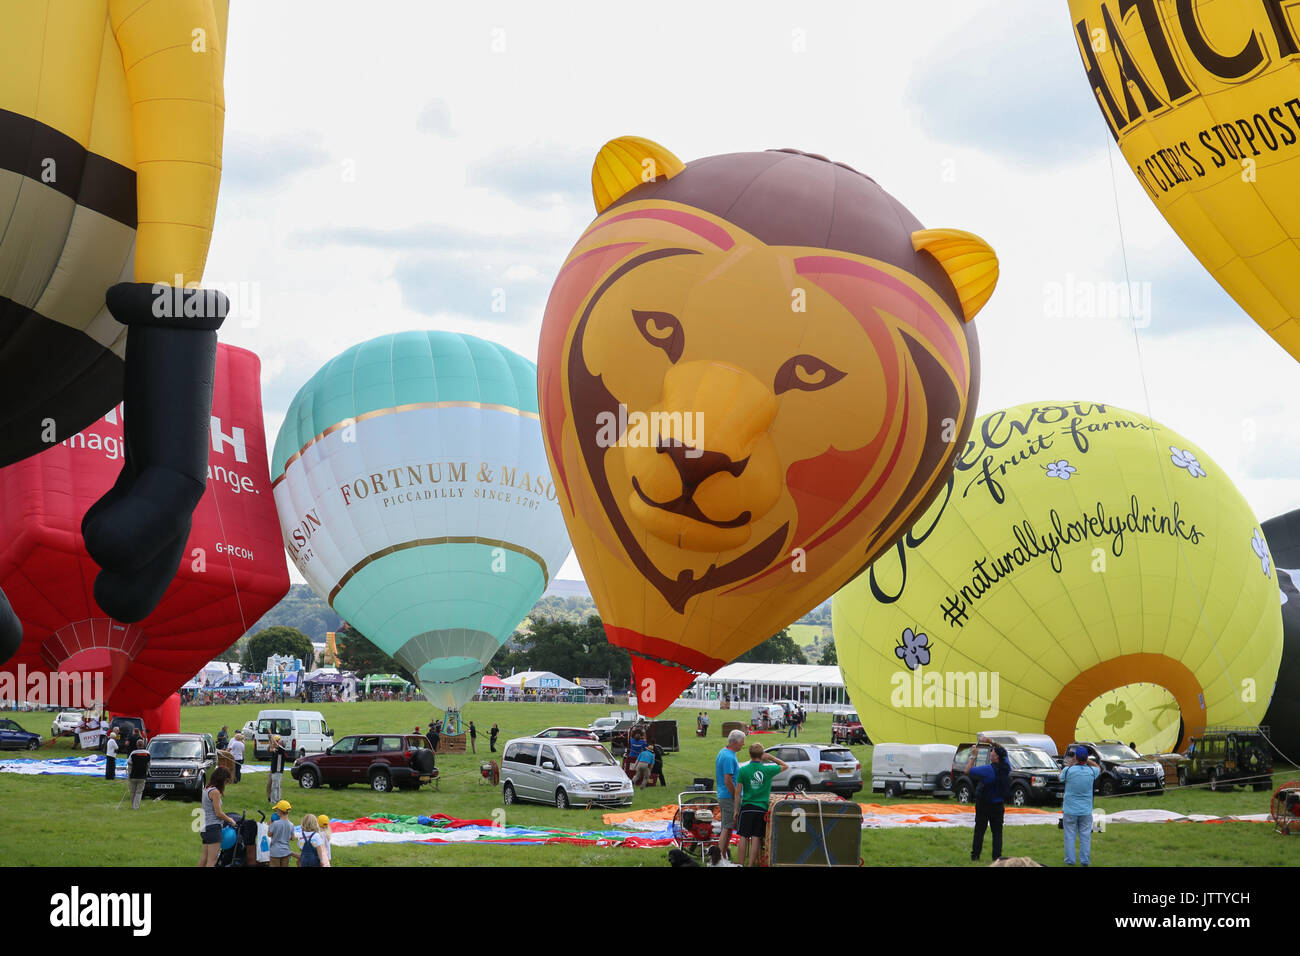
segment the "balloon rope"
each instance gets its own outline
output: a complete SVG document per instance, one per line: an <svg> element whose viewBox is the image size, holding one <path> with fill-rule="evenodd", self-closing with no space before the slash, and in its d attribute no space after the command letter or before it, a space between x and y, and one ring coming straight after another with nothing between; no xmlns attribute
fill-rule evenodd
<svg viewBox="0 0 1300 956"><path fill-rule="evenodd" d="M1113 154L1112 140L1106 138L1106 152L1112 184L1112 191L1127 293L1132 298L1133 290L1129 269ZM1200 625L1209 636L1212 648L1224 675L1231 678L1231 674L1217 642L1206 623L1204 601L1188 561L1185 543L1180 540L1178 544L1178 552L1187 571L1187 577L1197 599ZM1140 337L1136 321L1132 321L1132 327L1147 417L1155 425ZM1159 466L1162 453L1156 433L1157 429L1153 427L1151 433L1153 447L1167 502L1172 500L1165 469ZM1243 714L1251 725L1256 727L1277 753L1293 765L1297 762L1289 755L1282 753L1275 743L1246 710L1240 695L1236 695ZM1196 728L1188 724L1185 731L1187 736L1194 735ZM1249 512L1255 517L1253 507Z"/></svg>

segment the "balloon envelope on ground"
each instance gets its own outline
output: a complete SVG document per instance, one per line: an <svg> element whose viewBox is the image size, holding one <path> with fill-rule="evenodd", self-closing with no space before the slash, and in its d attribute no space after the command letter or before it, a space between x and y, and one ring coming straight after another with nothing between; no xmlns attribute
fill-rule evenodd
<svg viewBox="0 0 1300 956"><path fill-rule="evenodd" d="M991 727L1049 733L1061 747L1085 732L1129 742L1140 731L1147 747L1173 735L1173 701L1185 736L1208 724L1254 725L1263 717L1278 671L1282 642L1276 576L1259 524L1239 492L1205 452L1172 431L1134 412L1089 402L1039 402L992 413L977 420L947 489L895 547L834 597L833 625L840 666L865 728L872 739L958 744Z"/></svg>
<svg viewBox="0 0 1300 956"><path fill-rule="evenodd" d="M382 336L348 349L325 365L295 396L277 439L273 460L276 502L286 548L307 581L349 624L416 675L427 698L438 707L457 708L477 691L484 666L528 613L569 553L569 544L543 450L537 409L535 365L503 347L468 335L429 331Z"/></svg>

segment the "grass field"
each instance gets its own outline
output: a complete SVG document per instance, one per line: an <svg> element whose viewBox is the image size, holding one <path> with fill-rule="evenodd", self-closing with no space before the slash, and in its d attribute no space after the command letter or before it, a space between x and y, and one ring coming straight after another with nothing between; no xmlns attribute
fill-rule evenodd
<svg viewBox="0 0 1300 956"><path fill-rule="evenodd" d="M174 800L146 801L138 812L115 809L126 785L97 778L0 774L0 866L96 865L115 866L190 866L198 860L199 839L191 827L193 803ZM462 818L486 818L501 807L500 790L479 783L478 767L487 749L486 729L497 721L503 741L554 725L584 725L612 709L602 705L472 703L465 712L480 728L479 755L440 755L441 789L379 794L355 785L345 790L301 790L286 772L283 789L298 821L306 811L345 820L378 813L445 813ZM1300 865L1300 840L1276 835L1268 825L1251 823L1189 824L1115 824L1093 838L1094 866ZM497 846L368 845L336 848L336 865L573 866L665 866L665 851L617 848ZM862 855L869 866L969 865L970 831L966 829L863 831ZM721 715L715 713L711 737L701 740L694 736L694 711L673 709L681 730L682 752L667 756L666 772L672 786L636 792L635 809L676 803L676 794L696 776L711 777ZM434 711L425 703L366 702L318 705L338 737L355 732L404 731L427 724ZM1198 789L1174 790L1161 796L1100 800L1097 807L1110 811L1140 806L1219 815L1267 812L1268 795L1247 790L1213 793ZM1029 855L1048 865L1061 865L1061 833L1049 825L1006 828L1006 855ZM507 824L602 829L599 812L523 804L508 809ZM215 732L225 723L233 732L257 714L259 704L183 708L182 730ZM253 773L227 789L226 807L236 811L266 809L264 775ZM829 740L829 715L810 714L803 740ZM47 734L50 714L12 714L27 729ZM42 750L41 756L74 756L69 740ZM866 770L870 768L870 747L854 747ZM775 743L785 736L763 735L752 739ZM1279 771L1277 783L1300 776ZM885 802L880 797L862 794L862 802Z"/></svg>
<svg viewBox="0 0 1300 956"><path fill-rule="evenodd" d="M796 624L788 626L787 631L798 646L805 649L820 641L824 641L830 637L830 628L819 625Z"/></svg>

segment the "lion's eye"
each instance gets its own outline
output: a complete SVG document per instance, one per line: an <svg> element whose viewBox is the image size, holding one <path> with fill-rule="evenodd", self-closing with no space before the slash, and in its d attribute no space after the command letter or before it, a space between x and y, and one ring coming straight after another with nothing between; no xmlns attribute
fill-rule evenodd
<svg viewBox="0 0 1300 956"><path fill-rule="evenodd" d="M843 378L846 373L837 369L819 358L805 354L790 358L782 366L774 379L774 390L777 395L792 389L807 391L815 391L828 387Z"/></svg>
<svg viewBox="0 0 1300 956"><path fill-rule="evenodd" d="M642 335L650 344L663 350L672 362L676 363L680 358L684 347L684 331L679 320L670 313L655 311L646 311L633 309L632 314L634 321Z"/></svg>

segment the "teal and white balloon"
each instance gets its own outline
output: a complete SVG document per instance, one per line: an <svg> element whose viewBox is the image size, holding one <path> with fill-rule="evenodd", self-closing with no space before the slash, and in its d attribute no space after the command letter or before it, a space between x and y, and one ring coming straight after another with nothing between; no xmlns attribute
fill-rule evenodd
<svg viewBox="0 0 1300 956"><path fill-rule="evenodd" d="M383 336L349 348L320 369L294 397L276 441L272 465L275 498L286 547L305 579L348 623L415 674L428 700L440 708L458 708L476 692L483 668L530 610L568 555L570 546L541 440L534 364L501 346L467 335L423 330Z"/></svg>

